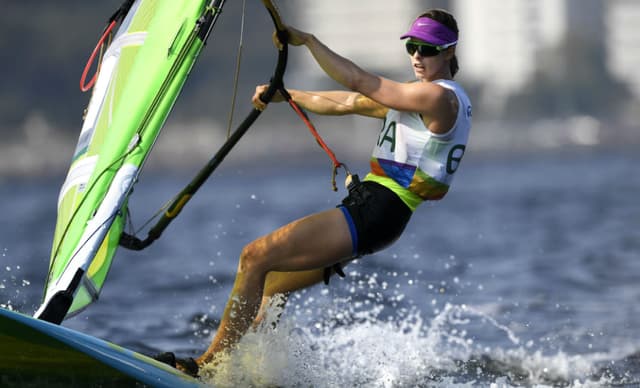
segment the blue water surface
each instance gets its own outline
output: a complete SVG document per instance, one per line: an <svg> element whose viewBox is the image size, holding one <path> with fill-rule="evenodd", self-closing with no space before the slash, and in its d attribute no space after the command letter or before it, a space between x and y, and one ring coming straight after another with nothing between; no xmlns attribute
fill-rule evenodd
<svg viewBox="0 0 640 388"><path fill-rule="evenodd" d="M452 190L443 201L419 207L401 239L394 246L346 267L347 279L332 279L330 287L320 286L292 295L278 329L260 328L248 335L222 369L203 377L218 386L360 386L364 387L419 386L637 386L640 382L640 308L637 303L640 298L640 153L615 150L574 150L561 153L468 157L458 173ZM65 322L67 326L145 353L171 350L187 356L202 353L214 333L233 281L238 254L244 244L297 217L336 205L345 193L330 191L328 165L286 166L274 163L274 167L235 166L221 168L154 245L141 252L119 250L100 300L80 315ZM31 314L38 307L46 273L55 217L55 206L62 177L41 179L2 179L0 186L0 305ZM134 227L138 227L186 183L190 174L143 173L130 202Z"/></svg>

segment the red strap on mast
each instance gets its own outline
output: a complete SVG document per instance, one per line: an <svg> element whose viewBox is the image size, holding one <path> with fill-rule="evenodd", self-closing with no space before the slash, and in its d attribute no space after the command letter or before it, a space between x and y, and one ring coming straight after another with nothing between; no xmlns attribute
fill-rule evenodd
<svg viewBox="0 0 640 388"><path fill-rule="evenodd" d="M97 68L92 78L87 84L86 82L86 78L91 67L99 50L101 50L107 37L109 36L117 23L116 20L112 20L103 33L87 62L81 76L80 83L80 88L82 92L86 92L92 88L96 81L99 70Z"/></svg>

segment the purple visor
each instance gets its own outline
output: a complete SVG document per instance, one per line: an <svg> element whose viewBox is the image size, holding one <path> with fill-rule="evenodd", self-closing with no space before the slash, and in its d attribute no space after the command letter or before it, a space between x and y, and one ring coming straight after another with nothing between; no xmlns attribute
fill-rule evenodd
<svg viewBox="0 0 640 388"><path fill-rule="evenodd" d="M433 19L426 17L421 17L416 19L408 32L400 37L400 39L411 38L415 38L431 44L445 48L456 44L458 39L458 34L445 25Z"/></svg>

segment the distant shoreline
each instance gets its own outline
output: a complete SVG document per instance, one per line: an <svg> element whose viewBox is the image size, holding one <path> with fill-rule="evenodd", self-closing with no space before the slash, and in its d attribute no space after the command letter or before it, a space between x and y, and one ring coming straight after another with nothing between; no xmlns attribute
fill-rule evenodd
<svg viewBox="0 0 640 388"><path fill-rule="evenodd" d="M609 126L595 119L587 117L577 117L565 120L549 120L515 126L500 122L475 122L469 146L472 153L479 157L495 155L526 154L541 152L560 152L573 150L626 149L640 146L640 127ZM22 129L12 132L22 134L0 144L0 177L31 177L65 175L68 168L77 139L66 131L57 130L48 125L44 120L34 119L26 123ZM283 122L271 119L259 121L240 141L224 163L235 165L266 164L321 163L326 157L303 125L294 119ZM171 123L164 129L144 169L176 172L196 170L210 159L226 138L227 130L212 122L201 121L182 125ZM368 119L340 120L318 117L314 121L325 140L342 159L366 163L371 149L370 145L365 143L368 135L373 139L378 128Z"/></svg>

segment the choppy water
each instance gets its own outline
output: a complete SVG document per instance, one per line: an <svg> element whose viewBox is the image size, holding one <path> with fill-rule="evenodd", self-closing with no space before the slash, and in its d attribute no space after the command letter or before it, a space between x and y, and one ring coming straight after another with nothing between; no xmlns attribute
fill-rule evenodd
<svg viewBox="0 0 640 388"><path fill-rule="evenodd" d="M640 155L636 152L611 152L577 152L483 159L467 158L450 193L440 204L420 208L397 245L347 267L347 278L294 295L276 332L265 328L246 336L239 350L208 382L223 386L354 387L455 386L563 386L580 387L640 385L640 209ZM259 169L225 168L207 184L160 240L144 252L119 251L100 302L64 325L142 352L172 350L184 355L196 355L205 348L212 335L232 284L237 255L245 242L299 216L334 205L343 196L329 191L327 164L318 167ZM0 305L31 314L38 305L46 271L60 178L40 181L5 180L0 183ZM187 181L187 177L143 176L131 203L138 225Z"/></svg>

